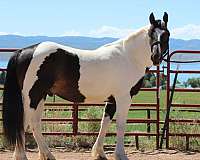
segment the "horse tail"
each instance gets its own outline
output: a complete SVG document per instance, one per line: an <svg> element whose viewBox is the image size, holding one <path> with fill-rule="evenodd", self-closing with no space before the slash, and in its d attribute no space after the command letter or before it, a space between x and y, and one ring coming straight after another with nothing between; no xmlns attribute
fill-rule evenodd
<svg viewBox="0 0 200 160"><path fill-rule="evenodd" d="M3 121L3 127L4 135L7 140L11 145L15 145L17 140L17 142L22 144L23 143L22 138L22 134L24 131L24 111L22 99L22 95L20 87L18 82L16 70L17 66L18 53L16 52L10 59L8 63L7 69L6 80L4 85L3 98L3 115L2 113Z"/></svg>

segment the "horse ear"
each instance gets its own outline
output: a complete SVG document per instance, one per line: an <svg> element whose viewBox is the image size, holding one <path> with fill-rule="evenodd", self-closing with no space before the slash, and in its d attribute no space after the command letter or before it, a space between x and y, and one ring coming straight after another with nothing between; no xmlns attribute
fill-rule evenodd
<svg viewBox="0 0 200 160"><path fill-rule="evenodd" d="M149 17L149 20L151 24L154 24L155 22L155 18L153 12L152 12Z"/></svg>
<svg viewBox="0 0 200 160"><path fill-rule="evenodd" d="M163 20L165 23L167 27L168 18L168 15L165 11L164 13Z"/></svg>

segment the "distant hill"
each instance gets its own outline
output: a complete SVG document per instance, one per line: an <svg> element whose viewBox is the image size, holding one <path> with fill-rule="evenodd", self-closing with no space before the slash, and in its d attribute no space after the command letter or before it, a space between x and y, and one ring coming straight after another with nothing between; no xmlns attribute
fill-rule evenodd
<svg viewBox="0 0 200 160"><path fill-rule="evenodd" d="M47 41L51 41L59 43L59 44L68 45L72 47L83 49L95 49L101 46L106 44L117 40L117 38L111 38L107 37L103 38L94 38L90 37L72 36L57 37L39 36L27 36L9 35L4 35L0 36L0 48L21 48L25 47L41 42ZM10 54L1 54L0 57L0 61L7 61L10 56Z"/></svg>
<svg viewBox="0 0 200 160"><path fill-rule="evenodd" d="M9 35L3 35L1 36L0 37L0 48L20 48L24 47L41 42L46 41L51 41L59 43L64 45L68 45L74 47L84 49L94 49L100 47L100 46L114 41L118 39L116 38L108 38L110 37L100 38L85 37L77 36L69 36L57 37L39 36L27 36Z"/></svg>
<svg viewBox="0 0 200 160"><path fill-rule="evenodd" d="M95 49L103 45L117 40L117 38L103 37L105 38L94 38L90 37L72 36L57 37L39 36L28 36L8 35L1 35L0 38L0 48L20 48L24 47L41 42L46 41L51 41L59 43L64 45L68 45L76 48L85 49ZM197 39L189 40L174 39L170 39L170 49L171 51L179 49L181 49L200 50L200 40ZM0 57L0 61L6 61L10 55L6 54L1 54Z"/></svg>
<svg viewBox="0 0 200 160"><path fill-rule="evenodd" d="M177 39L170 39L170 49L171 51L178 50L200 50L200 40L198 39L187 40Z"/></svg>

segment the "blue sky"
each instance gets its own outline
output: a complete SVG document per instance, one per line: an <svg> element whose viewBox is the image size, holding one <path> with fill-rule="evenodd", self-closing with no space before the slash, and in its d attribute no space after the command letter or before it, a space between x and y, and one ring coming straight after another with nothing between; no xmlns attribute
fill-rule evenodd
<svg viewBox="0 0 200 160"><path fill-rule="evenodd" d="M164 11L167 11L169 15L169 29L170 27L172 37L186 39L192 39L196 38L200 39L200 1L196 0L185 1L181 0L107 0L31 0L0 0L0 18L1 22L0 29L0 34L38 35L56 36L71 35L75 35L99 37L109 36L116 37L122 37L131 32L149 23L148 18L150 13L153 12L157 18L161 18Z"/></svg>

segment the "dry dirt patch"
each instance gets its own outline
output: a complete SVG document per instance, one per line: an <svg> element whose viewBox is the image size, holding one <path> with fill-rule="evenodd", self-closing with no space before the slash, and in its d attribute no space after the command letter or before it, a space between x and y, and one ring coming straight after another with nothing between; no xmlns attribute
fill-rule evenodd
<svg viewBox="0 0 200 160"><path fill-rule="evenodd" d="M129 160L200 160L200 153L192 152L183 152L172 150L161 150L163 151L145 152L137 152L139 151L129 152L128 154ZM52 152L55 156L57 160L93 160L91 157L91 153L89 152L70 152L56 151L56 150ZM0 160L12 160L12 152L10 151L1 151L0 154ZM34 160L38 159L38 153L35 151L28 151L27 154L29 160ZM114 160L111 153L107 153L109 160Z"/></svg>

